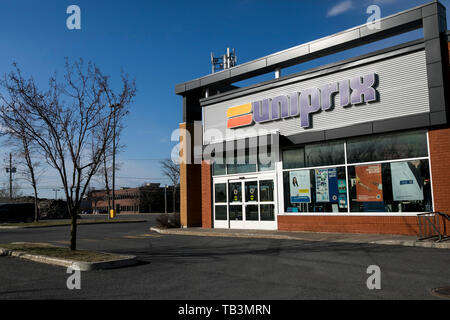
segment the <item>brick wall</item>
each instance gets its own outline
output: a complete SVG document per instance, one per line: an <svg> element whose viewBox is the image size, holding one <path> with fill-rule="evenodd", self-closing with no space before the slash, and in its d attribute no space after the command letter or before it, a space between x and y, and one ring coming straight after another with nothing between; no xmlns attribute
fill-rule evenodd
<svg viewBox="0 0 450 320"><path fill-rule="evenodd" d="M429 130L429 135L430 153L432 173L432 178L434 198L434 203L435 211L439 211L445 213L450 214L450 167L449 163L450 159L450 128L437 129ZM450 222L447 222L447 233L450 233Z"/></svg>
<svg viewBox="0 0 450 320"><path fill-rule="evenodd" d="M182 123L180 126L180 147L181 145L180 157L181 157L192 164L180 163L180 217L181 225L185 227L199 227L202 225L201 208L201 165L197 164L193 164L193 143L189 143L194 141L194 123ZM187 151L189 147L190 153L190 157L188 157L189 153L185 154L183 153Z"/></svg>
<svg viewBox="0 0 450 320"><path fill-rule="evenodd" d="M361 216L347 217L339 216L335 217L331 216L278 216L278 229L285 231L300 231L323 232L365 233L370 234L398 234L419 236L419 230L417 217L405 217Z"/></svg>
<svg viewBox="0 0 450 320"><path fill-rule="evenodd" d="M201 167L202 193L202 228L212 228L212 184L211 165L207 161L203 161Z"/></svg>

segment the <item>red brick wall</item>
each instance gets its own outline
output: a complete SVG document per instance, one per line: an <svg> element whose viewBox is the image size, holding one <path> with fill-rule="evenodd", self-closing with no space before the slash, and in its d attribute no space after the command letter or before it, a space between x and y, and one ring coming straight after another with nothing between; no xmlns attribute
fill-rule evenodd
<svg viewBox="0 0 450 320"><path fill-rule="evenodd" d="M201 176L202 184L201 188L202 198L202 228L212 228L212 183L211 166L207 161L203 161L201 167Z"/></svg>
<svg viewBox="0 0 450 320"><path fill-rule="evenodd" d="M331 216L278 216L278 229L285 231L300 231L323 232L365 233L370 234L398 234L419 236L419 230L417 216L410 217L356 216L347 217L339 216L335 217Z"/></svg>
<svg viewBox="0 0 450 320"><path fill-rule="evenodd" d="M440 129L429 130L430 158L431 158L432 178L434 198L434 203L435 211L439 211L445 213L450 214L450 167L449 163L450 159L450 128L444 128ZM447 222L447 233L450 233L450 222Z"/></svg>

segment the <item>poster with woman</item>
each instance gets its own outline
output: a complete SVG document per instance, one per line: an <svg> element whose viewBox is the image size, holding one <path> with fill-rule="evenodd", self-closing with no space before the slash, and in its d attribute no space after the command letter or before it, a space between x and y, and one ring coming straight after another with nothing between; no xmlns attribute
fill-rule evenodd
<svg viewBox="0 0 450 320"><path fill-rule="evenodd" d="M376 165L372 165L358 166L355 168L356 174L356 186L357 200L355 201L362 202L383 202L382 173L382 167L380 163Z"/></svg>
<svg viewBox="0 0 450 320"><path fill-rule="evenodd" d="M291 203L311 203L311 199L310 176L310 170L303 170L301 171L293 171L289 173L290 181L290 193Z"/></svg>

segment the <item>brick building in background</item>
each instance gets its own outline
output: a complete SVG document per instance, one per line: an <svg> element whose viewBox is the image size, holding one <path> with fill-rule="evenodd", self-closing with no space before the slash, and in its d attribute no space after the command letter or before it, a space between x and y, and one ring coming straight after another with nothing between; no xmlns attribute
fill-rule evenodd
<svg viewBox="0 0 450 320"><path fill-rule="evenodd" d="M450 34L447 30L446 8L436 0L418 7L381 19L379 28L363 25L177 85L174 91L183 97L183 120L180 141L186 162L181 165L181 220L184 227L264 229L299 231L373 233L419 235L418 214L434 211L450 213L450 86ZM423 29L423 38L297 73L279 77L281 69L412 31ZM275 72L275 79L240 88L233 84L270 72ZM194 162L201 149L211 152L212 157L203 157L203 163ZM262 162L260 158L268 149L271 161ZM442 220L446 228L450 231L450 221ZM202 149L194 146L196 141L202 141ZM224 159L225 164L215 162Z"/></svg>
<svg viewBox="0 0 450 320"><path fill-rule="evenodd" d="M165 213L165 193L166 191L167 207L167 212L173 212L173 197L174 187L169 185L166 189L158 183L151 183L144 186L133 188L124 188L115 191L115 202L117 213L137 214L142 213ZM112 193L108 196L107 191L103 190L95 190L89 192L88 199L91 203L91 207L94 213L107 213L112 203ZM179 187L177 186L176 193L175 210L179 212Z"/></svg>

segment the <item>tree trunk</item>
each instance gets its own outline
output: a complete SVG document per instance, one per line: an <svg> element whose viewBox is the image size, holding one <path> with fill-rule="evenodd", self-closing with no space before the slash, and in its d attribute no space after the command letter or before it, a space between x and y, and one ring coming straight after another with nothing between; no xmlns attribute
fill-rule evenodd
<svg viewBox="0 0 450 320"><path fill-rule="evenodd" d="M38 195L36 186L32 187L34 188L34 197L35 213L35 222L38 222L39 220L39 212L38 199Z"/></svg>
<svg viewBox="0 0 450 320"><path fill-rule="evenodd" d="M71 217L71 227L70 250L72 251L76 251L77 249L77 214L76 210L72 209L69 209L69 213Z"/></svg>

